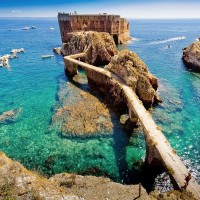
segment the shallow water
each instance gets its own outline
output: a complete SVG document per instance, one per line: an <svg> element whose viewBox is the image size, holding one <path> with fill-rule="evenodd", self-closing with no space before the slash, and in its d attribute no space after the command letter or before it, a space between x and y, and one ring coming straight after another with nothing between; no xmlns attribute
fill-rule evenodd
<svg viewBox="0 0 200 200"><path fill-rule="evenodd" d="M7 53L13 48L25 48L25 54L19 54L19 58L10 61L11 71L0 67L0 113L9 110L19 108L24 109L14 123L0 124L0 150L4 151L10 157L19 161L27 167L50 175L54 173L59 173L63 171L81 173L85 174L92 173L99 175L106 175L117 181L122 182L126 180L126 176L131 173L134 179L135 172L130 170L134 164L137 168L137 161L144 158L145 151L145 147L142 134L138 131L129 141L119 124L118 117L113 114L113 121L114 127L113 134L106 137L103 136L86 138L63 138L59 132L55 130L51 131L51 117L53 116L55 108L59 104L57 97L58 89L64 85L68 81L64 74L64 65L62 57L58 56L48 59L41 59L41 55L48 54L52 54L52 48L59 46L61 43L57 20L55 19L20 19L0 19L0 55ZM199 145L200 117L199 113L200 103L199 76L186 70L181 60L182 49L199 36L200 22L195 20L193 21L161 21L137 20L131 22L131 35L138 39L120 47L121 48L128 48L137 52L146 63L151 71L159 78L160 86L159 92L164 102L152 111L155 119L162 128L174 148L178 150L178 153L193 172L193 173L200 181L200 158L199 160L200 152ZM22 31L21 28L25 26L37 26L35 30ZM183 36L186 38L179 40L172 39ZM55 27L55 31L50 31L50 27ZM169 42L171 48L165 49ZM159 41L167 41L167 42L155 43Z"/></svg>

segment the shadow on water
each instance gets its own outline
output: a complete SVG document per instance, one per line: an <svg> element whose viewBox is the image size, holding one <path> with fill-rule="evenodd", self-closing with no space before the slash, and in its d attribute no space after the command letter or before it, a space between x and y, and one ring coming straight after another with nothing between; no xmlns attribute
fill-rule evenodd
<svg viewBox="0 0 200 200"><path fill-rule="evenodd" d="M106 103L108 109L111 117L111 121L113 125L113 134L111 135L99 134L98 132L96 135L88 136L70 136L72 135L62 137L62 133L58 134L63 138L66 138L72 140L77 140L81 142L87 140L99 138L108 138L112 137L113 139L113 148L116 162L118 169L119 179L118 181L125 184L135 184L139 182L139 170L136 170L133 166L130 170L126 159L127 150L126 152L126 150L129 143L129 139L128 134L123 128L119 121L119 115L114 108L112 110L112 105L110 105ZM78 88L82 90L83 91L88 92L97 98L100 102L104 102L105 100L99 93L95 91L91 91L88 85L88 83L81 83L67 77L66 82L68 81ZM87 170L82 173L83 175L87 174L91 174L93 171L92 175L102 175L107 176L112 179L113 178L106 173L102 173L101 171L102 170L97 167L92 167L92 169ZM83 75L86 81L86 76L84 71L83 70L79 70L79 74ZM64 77L60 77L58 78L62 78Z"/></svg>
<svg viewBox="0 0 200 200"><path fill-rule="evenodd" d="M112 113L113 112L109 109L111 117L111 120L113 124L113 137L114 143L113 148L115 153L115 157L119 171L119 175L121 180L124 184L134 184L138 183L138 177L139 173L133 166L130 170L126 159L126 153L127 155L126 149L129 143L129 139L126 134L127 134L119 123L119 117Z"/></svg>

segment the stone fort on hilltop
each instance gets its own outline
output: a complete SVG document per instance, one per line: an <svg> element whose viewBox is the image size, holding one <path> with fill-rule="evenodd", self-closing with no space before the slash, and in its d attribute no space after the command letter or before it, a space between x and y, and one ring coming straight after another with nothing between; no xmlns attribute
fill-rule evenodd
<svg viewBox="0 0 200 200"><path fill-rule="evenodd" d="M109 15L105 13L95 14L86 14L66 13L62 12L64 13L59 12L58 15L58 19L59 23L62 42L66 42L67 40L67 33L77 31L89 31L106 32L110 33L113 37L116 44L121 44L126 42L131 39L130 38L129 22L124 18L121 18L120 15Z"/></svg>

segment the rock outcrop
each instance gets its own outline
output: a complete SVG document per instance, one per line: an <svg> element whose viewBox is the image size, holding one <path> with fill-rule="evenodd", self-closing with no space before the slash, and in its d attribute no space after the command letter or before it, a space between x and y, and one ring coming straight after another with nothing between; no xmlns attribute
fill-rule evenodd
<svg viewBox="0 0 200 200"><path fill-rule="evenodd" d="M104 68L110 71L124 80L126 84L128 84L136 93L143 103L147 108L151 106L152 104L157 103L161 101L156 92L156 91L158 87L158 82L157 78L148 71L147 67L143 61L139 58L137 54L129 50L122 50L116 55L112 57L110 63Z"/></svg>
<svg viewBox="0 0 200 200"><path fill-rule="evenodd" d="M68 33L67 38L67 42L62 44L62 52L64 56L85 52L86 56L85 58L86 60L85 61L91 64L97 65L101 65L108 64L111 59L112 55L113 56L117 53L117 49L114 41L112 36L108 33L91 31L85 32L81 31L83 32L74 32Z"/></svg>
<svg viewBox="0 0 200 200"><path fill-rule="evenodd" d="M60 186L60 185L43 177L24 168L20 163L16 162L15 162L10 159L4 154L0 151L0 199L17 199L21 200L30 199L40 199L59 200L63 199L70 200L79 200L79 197L75 195L67 193Z"/></svg>
<svg viewBox="0 0 200 200"><path fill-rule="evenodd" d="M0 152L0 199L10 199L26 200L31 199L66 200L88 200L95 199L102 200L107 199L112 200L123 199L130 200L134 199L138 197L139 189L139 185L130 185L128 186L113 182L108 178L89 176L82 176L74 174L68 174L66 173L58 174L48 179L42 176L35 172L32 172L24 168L20 163L13 161L7 157L4 153ZM150 199L143 187L141 189L141 197L137 199L145 200Z"/></svg>
<svg viewBox="0 0 200 200"><path fill-rule="evenodd" d="M182 58L184 63L185 63L188 68L194 71L200 72L200 41L198 41L193 43L187 47L183 49L183 54Z"/></svg>
<svg viewBox="0 0 200 200"><path fill-rule="evenodd" d="M56 47L58 48L54 48L53 51L55 54L60 55L62 54L61 49L61 47Z"/></svg>

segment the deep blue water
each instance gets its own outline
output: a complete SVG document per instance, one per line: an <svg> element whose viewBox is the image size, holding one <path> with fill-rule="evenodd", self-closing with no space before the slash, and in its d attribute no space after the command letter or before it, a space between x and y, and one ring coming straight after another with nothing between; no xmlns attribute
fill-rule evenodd
<svg viewBox="0 0 200 200"><path fill-rule="evenodd" d="M50 131L51 119L54 113L54 108L57 103L57 93L60 83L68 81L64 74L64 64L61 56L56 56L50 59L42 60L40 55L47 54L52 54L52 48L62 45L57 20L55 19L4 19L0 18L0 56L7 53L14 48L25 48L25 54L19 54L19 58L10 61L11 69L10 71L0 67L0 113L6 111L17 108L24 109L14 123L9 122L0 124L0 150L4 151L10 157L19 161L30 169L37 170L48 174L50 169L54 173L59 173L65 171L70 172L83 173L93 167L99 168L102 174L106 174L115 180L122 181L130 168L139 160L144 158L145 152L143 138L141 133L137 133L128 141L116 119L115 128L113 134L106 138L102 137L82 139L62 138L58 132L54 131ZM173 147L178 150L178 153L197 179L200 180L200 149L199 145L200 141L200 90L199 86L200 82L200 76L187 70L181 60L182 48L186 46L199 37L200 29L200 20L135 20L130 21L131 27L131 36L135 38L126 45L121 46L118 48L128 48L136 52L148 66L150 71L156 75L159 79L159 93L163 100L163 103L152 110L153 117L162 128ZM26 31L20 30L25 26L36 26L36 30L30 30ZM54 27L55 31L50 31L50 27ZM168 44L171 48L166 48Z"/></svg>

